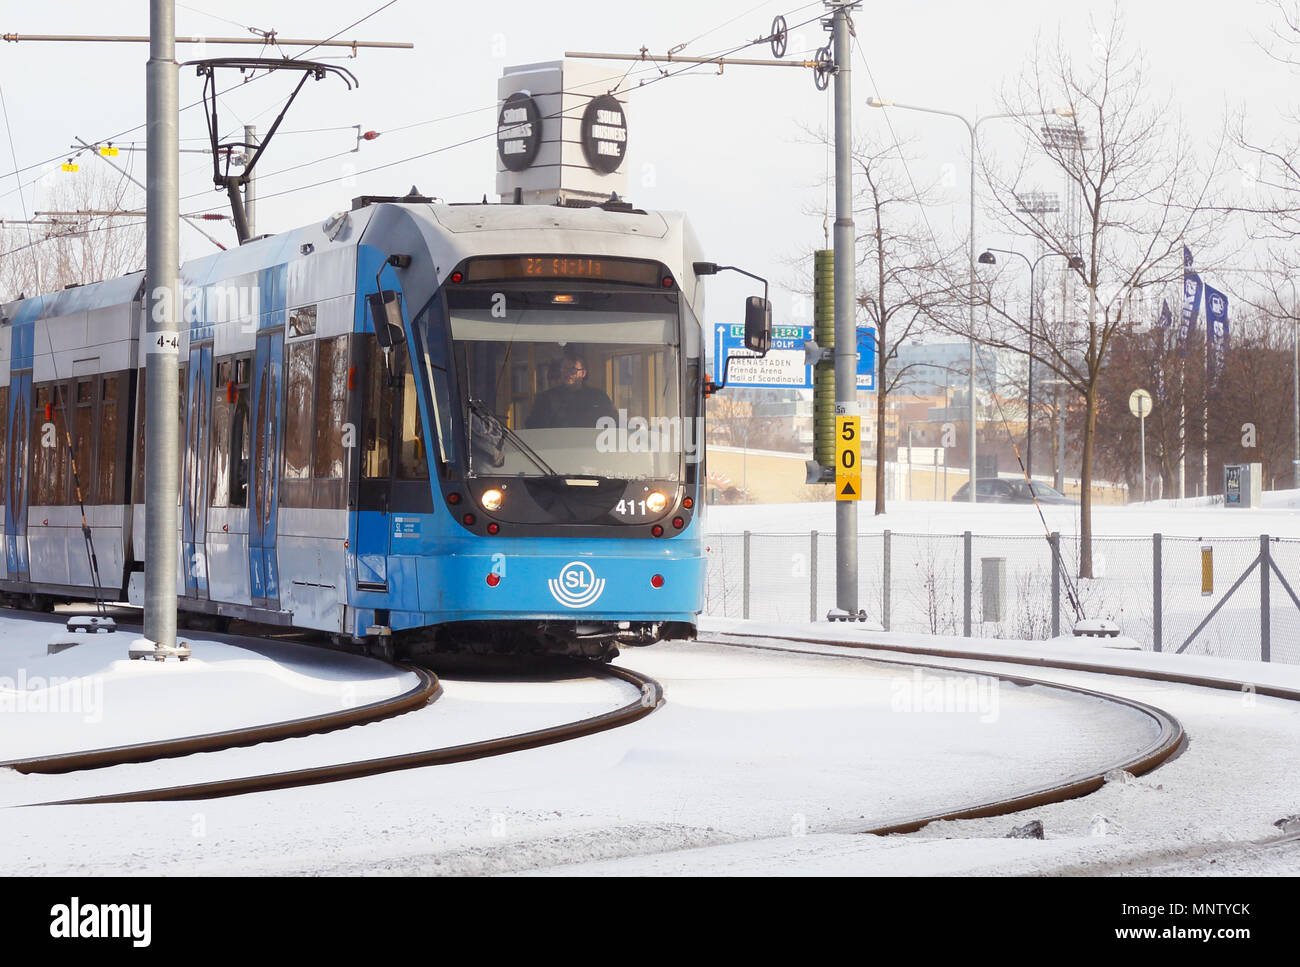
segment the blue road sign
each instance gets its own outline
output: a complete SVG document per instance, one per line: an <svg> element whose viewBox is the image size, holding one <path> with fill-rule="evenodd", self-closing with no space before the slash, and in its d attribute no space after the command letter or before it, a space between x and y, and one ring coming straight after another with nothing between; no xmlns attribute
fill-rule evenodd
<svg viewBox="0 0 1300 967"><path fill-rule="evenodd" d="M727 375L727 386L747 388L812 388L812 367L804 365L803 343L813 338L813 326L773 326L771 347L766 357L760 359L743 347L744 326L740 324L715 324L714 375L720 380L727 356L735 356ZM858 354L857 387L861 390L874 391L876 387L876 336L874 328L857 328Z"/></svg>

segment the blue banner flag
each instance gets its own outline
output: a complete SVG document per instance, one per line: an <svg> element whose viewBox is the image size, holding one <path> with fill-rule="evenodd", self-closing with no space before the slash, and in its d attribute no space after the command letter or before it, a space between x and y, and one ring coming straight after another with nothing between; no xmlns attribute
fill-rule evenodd
<svg viewBox="0 0 1300 967"><path fill-rule="evenodd" d="M1193 263L1193 258L1188 247L1184 244L1184 265L1185 269L1191 267Z"/></svg>
<svg viewBox="0 0 1300 967"><path fill-rule="evenodd" d="M1159 317L1159 326L1161 330L1168 330L1172 323L1172 313L1167 298L1163 302Z"/></svg>
<svg viewBox="0 0 1300 967"><path fill-rule="evenodd" d="M1206 323L1207 331L1207 378L1212 392L1216 390L1225 368L1227 351L1229 347L1228 300L1227 295L1206 284L1205 289Z"/></svg>
<svg viewBox="0 0 1300 967"><path fill-rule="evenodd" d="M1198 274L1185 269L1184 276L1184 291L1181 315L1181 320L1176 342L1177 351L1180 357L1187 357L1187 342L1196 329L1202 295L1203 284Z"/></svg>

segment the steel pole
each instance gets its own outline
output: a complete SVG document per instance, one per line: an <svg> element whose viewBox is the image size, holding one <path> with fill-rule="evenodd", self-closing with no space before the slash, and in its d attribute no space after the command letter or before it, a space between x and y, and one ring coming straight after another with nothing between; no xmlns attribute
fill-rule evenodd
<svg viewBox="0 0 1300 967"><path fill-rule="evenodd" d="M970 214L969 229L970 327L969 350L969 479L968 502L976 503L976 442L977 438L976 409L976 374L975 320L976 280L975 229L976 127L962 119L967 125L970 137Z"/></svg>
<svg viewBox="0 0 1300 967"><path fill-rule="evenodd" d="M1027 424L1026 459L1026 477L1032 481L1033 469L1033 436L1032 432L1033 420L1033 372L1034 360L1033 355L1035 296L1035 271L1038 263L1034 262L1030 264L1030 292L1029 325Z"/></svg>
<svg viewBox="0 0 1300 967"><path fill-rule="evenodd" d="M256 237L256 175L255 171L249 177L245 187L245 209L250 237ZM247 145L253 145L257 144L256 125L244 125L244 140ZM245 147L245 167L250 162L255 152L254 147Z"/></svg>
<svg viewBox="0 0 1300 967"><path fill-rule="evenodd" d="M857 368L855 250L855 233L852 202L852 157L850 42L848 26L849 3L834 3L833 8L832 31L836 71L834 80L836 217L834 225L835 391L836 414L855 415L859 412L857 398ZM858 611L857 501L836 500L837 609L852 614Z"/></svg>
<svg viewBox="0 0 1300 967"><path fill-rule="evenodd" d="M146 365L145 568L144 637L159 647L175 647L177 622L178 504L179 463L178 458L178 306L179 286L178 67L175 57L175 0L150 0L150 56L147 66L147 274L145 337Z"/></svg>
<svg viewBox="0 0 1300 967"><path fill-rule="evenodd" d="M1140 448L1142 491L1142 498L1143 502L1147 502L1147 475L1145 451L1145 411L1140 418Z"/></svg>
<svg viewBox="0 0 1300 967"><path fill-rule="evenodd" d="M1293 412L1295 437L1294 444L1294 486L1300 490L1300 326L1293 321Z"/></svg>

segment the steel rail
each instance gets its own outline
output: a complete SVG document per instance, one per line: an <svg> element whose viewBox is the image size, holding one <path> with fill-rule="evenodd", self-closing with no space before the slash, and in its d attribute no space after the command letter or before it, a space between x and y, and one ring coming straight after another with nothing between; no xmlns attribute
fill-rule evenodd
<svg viewBox="0 0 1300 967"><path fill-rule="evenodd" d="M1300 702L1300 690L1283 686L1190 674L1181 672L1125 668L1113 665L1038 656L1011 656L1003 654L923 646L910 646L816 638L794 634L786 635L769 633L755 634L740 632L706 632L705 635L792 641L813 644L966 660L996 662L1070 671L1076 671L1235 691L1248 688L1255 694Z"/></svg>
<svg viewBox="0 0 1300 967"><path fill-rule="evenodd" d="M1098 699L1127 707L1149 717L1159 729L1156 739L1142 750L1101 766L1004 798L901 818L855 831L863 834L878 835L914 832L933 822L993 817L1081 797L1097 790L1105 784L1107 775L1120 770L1136 776L1153 770L1180 751L1187 738L1180 722L1170 713L1142 702L1077 686L1021 676L954 666L867 655L830 655L820 652L809 652L780 645L767 645L723 640L734 637L775 641L792 640L771 635L712 633L702 641L758 650L868 661L880 664L919 667L960 674L978 674L1019 685L1036 685ZM908 648L890 645L887 651L910 653ZM917 649L917 657L931 657L931 650ZM840 642L814 642L820 644L844 644ZM876 647L864 644L860 648Z"/></svg>
<svg viewBox="0 0 1300 967"><path fill-rule="evenodd" d="M178 738L66 753L58 753L0 762L0 768L11 768L22 774L57 774L139 763L248 746L261 743L325 733L382 720L424 707L442 696L443 689L436 675L423 667L398 665L418 676L417 684L399 695L341 711Z"/></svg>
<svg viewBox="0 0 1300 967"><path fill-rule="evenodd" d="M617 709L574 722L481 741L385 757L290 771L32 804L42 806L145 802L186 801L217 798L334 782L430 766L463 762L536 748L586 736L632 723L651 713L664 703L662 686L655 680L639 673L614 666L592 666L594 670L639 687L638 699Z"/></svg>

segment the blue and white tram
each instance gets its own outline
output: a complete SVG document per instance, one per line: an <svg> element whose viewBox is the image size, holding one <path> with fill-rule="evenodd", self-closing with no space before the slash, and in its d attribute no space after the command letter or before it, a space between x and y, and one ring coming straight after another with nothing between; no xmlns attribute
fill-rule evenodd
<svg viewBox="0 0 1300 967"><path fill-rule="evenodd" d="M692 635L702 604L703 392L702 287L692 268L699 246L681 214L520 205L447 205L391 199L184 264L181 350L180 605L189 612L315 629L400 652L462 648L611 656L618 646ZM4 305L0 317L0 473L4 481L4 551L0 593L28 604L94 595L64 435L68 430L107 599L138 599L143 585L143 277L137 274ZM556 416L573 388L582 398L578 417Z"/></svg>

